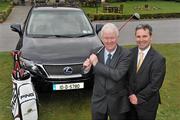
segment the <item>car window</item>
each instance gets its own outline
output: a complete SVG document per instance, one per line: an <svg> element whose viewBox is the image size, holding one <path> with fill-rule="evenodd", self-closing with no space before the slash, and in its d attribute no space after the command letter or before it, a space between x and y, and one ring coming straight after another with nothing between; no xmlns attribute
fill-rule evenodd
<svg viewBox="0 0 180 120"><path fill-rule="evenodd" d="M61 36L70 35L78 35L89 34L93 34L93 31L91 26L88 20L82 11L77 11L65 10L67 11L62 10L50 11L43 10L40 10L36 11L32 11L32 12L27 28L27 35L34 35L32 36L41 35L57 35Z"/></svg>

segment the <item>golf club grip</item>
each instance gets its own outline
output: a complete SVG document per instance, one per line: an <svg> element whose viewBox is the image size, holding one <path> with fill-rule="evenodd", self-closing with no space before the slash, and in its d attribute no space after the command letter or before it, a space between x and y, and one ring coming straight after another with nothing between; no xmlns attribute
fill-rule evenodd
<svg viewBox="0 0 180 120"><path fill-rule="evenodd" d="M85 71L85 67L83 65L81 71L82 71L82 75L84 75L88 73L90 71ZM103 46L96 52L92 52L96 55L97 55L103 50L104 46Z"/></svg>

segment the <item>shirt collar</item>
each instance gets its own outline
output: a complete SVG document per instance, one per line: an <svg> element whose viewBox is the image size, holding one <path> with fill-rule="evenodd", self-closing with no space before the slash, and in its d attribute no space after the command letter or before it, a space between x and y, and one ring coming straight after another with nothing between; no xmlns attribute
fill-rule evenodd
<svg viewBox="0 0 180 120"><path fill-rule="evenodd" d="M117 47L111 52L107 51L106 47L105 50L105 56L109 56L108 55L110 52L111 56L113 56L117 48Z"/></svg>
<svg viewBox="0 0 180 120"><path fill-rule="evenodd" d="M138 48L138 53L140 52L144 52L143 53L145 57L148 52L151 46L150 44L145 50L142 50Z"/></svg>

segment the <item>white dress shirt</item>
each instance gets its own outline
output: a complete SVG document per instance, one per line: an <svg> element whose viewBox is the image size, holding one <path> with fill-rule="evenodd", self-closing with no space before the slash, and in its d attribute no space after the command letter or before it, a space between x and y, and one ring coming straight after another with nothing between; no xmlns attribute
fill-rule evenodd
<svg viewBox="0 0 180 120"><path fill-rule="evenodd" d="M117 48L117 47L111 52L107 51L106 47L104 53L104 63L106 63L106 60L108 59L108 55L110 52L111 56L111 60L113 56Z"/></svg>
<svg viewBox="0 0 180 120"><path fill-rule="evenodd" d="M142 52L143 54L143 60L144 60L151 46L150 45L144 50L138 49L138 54L137 63L138 65L139 59L139 53Z"/></svg>

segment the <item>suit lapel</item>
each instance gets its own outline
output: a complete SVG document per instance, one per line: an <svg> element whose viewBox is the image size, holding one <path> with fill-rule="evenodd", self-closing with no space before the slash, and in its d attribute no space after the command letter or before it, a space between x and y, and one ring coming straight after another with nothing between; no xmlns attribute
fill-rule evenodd
<svg viewBox="0 0 180 120"><path fill-rule="evenodd" d="M118 62L118 61L122 54L121 55L122 49L118 44L117 47L117 48L114 54L110 63L110 66L114 68L115 68Z"/></svg>
<svg viewBox="0 0 180 120"><path fill-rule="evenodd" d="M98 58L101 63L104 63L104 50L106 48L103 48L103 50L99 53Z"/></svg>
<svg viewBox="0 0 180 120"><path fill-rule="evenodd" d="M133 58L134 62L133 64L134 66L133 67L135 72L137 69L137 64L138 60L137 62L138 56L138 48L136 46L134 53L132 54L134 54Z"/></svg>
<svg viewBox="0 0 180 120"><path fill-rule="evenodd" d="M104 52L105 48L103 48L103 50L98 54L97 55L99 62L104 64ZM95 82L98 82L103 86L105 87L105 79L102 79Z"/></svg>

